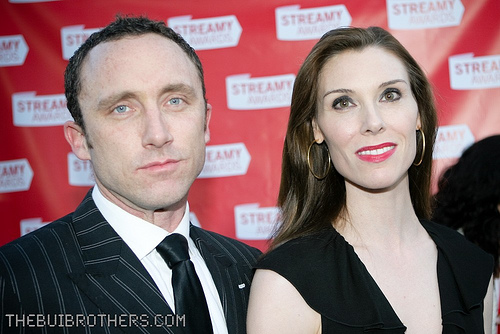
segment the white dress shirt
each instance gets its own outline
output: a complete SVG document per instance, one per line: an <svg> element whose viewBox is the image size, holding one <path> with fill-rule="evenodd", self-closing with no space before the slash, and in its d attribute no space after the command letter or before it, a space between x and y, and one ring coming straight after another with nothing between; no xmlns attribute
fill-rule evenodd
<svg viewBox="0 0 500 334"><path fill-rule="evenodd" d="M161 256L156 250L156 246L167 236L171 233L157 226L135 216L125 211L105 198L96 185L93 190L92 195L94 202L104 217L116 232L132 250L144 266L155 282L171 309L175 312L173 289L171 281L172 272ZM207 301L213 328L215 334L228 334L226 322L217 289L207 266L195 244L189 236L189 204L187 204L185 213L180 223L173 233L178 233L184 236L188 241L189 254L201 283Z"/></svg>

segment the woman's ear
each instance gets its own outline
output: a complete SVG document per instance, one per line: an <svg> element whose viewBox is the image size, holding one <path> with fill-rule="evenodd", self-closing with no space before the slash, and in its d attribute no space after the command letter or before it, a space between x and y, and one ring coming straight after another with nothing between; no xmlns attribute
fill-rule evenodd
<svg viewBox="0 0 500 334"><path fill-rule="evenodd" d="M313 118L312 121L311 120L314 136L314 137L317 143L320 144L324 141L324 136L315 118Z"/></svg>

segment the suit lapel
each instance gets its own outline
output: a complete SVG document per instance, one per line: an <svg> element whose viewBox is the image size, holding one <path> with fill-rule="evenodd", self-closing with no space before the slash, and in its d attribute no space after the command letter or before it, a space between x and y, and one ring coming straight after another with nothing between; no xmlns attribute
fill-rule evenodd
<svg viewBox="0 0 500 334"><path fill-rule="evenodd" d="M154 324L154 320L167 322L174 321L173 313L154 282L140 261L104 218L95 205L89 192L74 214L73 220L77 241L80 246L83 265L81 270L70 273L70 277L74 282L93 302L104 313L111 317L111 328L117 316L120 321L124 318L126 323L134 320L137 315L137 323L143 325L153 325L149 327L122 326L118 324L116 326L127 332L142 332L146 333L163 332L174 332L170 327Z"/></svg>
<svg viewBox="0 0 500 334"><path fill-rule="evenodd" d="M245 328L247 300L243 291L243 287L249 288L249 283L242 282L238 267L234 259L231 258L228 250L223 247L213 236L206 231L191 225L190 231L190 235L200 252L211 274L219 294L229 334L244 333Z"/></svg>

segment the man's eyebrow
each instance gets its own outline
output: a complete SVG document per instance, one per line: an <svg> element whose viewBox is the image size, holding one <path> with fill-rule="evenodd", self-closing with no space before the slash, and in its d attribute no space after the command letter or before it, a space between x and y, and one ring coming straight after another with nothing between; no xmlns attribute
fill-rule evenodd
<svg viewBox="0 0 500 334"><path fill-rule="evenodd" d="M108 96L98 101L97 106L98 110L105 109L121 100L132 99L138 98L139 95L140 94L132 91L126 91L122 92ZM189 85L181 83L176 84L171 84L166 86L161 89L161 94L169 93L174 92L179 92L185 94L189 96L195 96L196 92L194 88Z"/></svg>
<svg viewBox="0 0 500 334"><path fill-rule="evenodd" d="M196 96L196 91L192 86L182 83L178 83L176 84L171 84L164 87L161 92L163 94L173 92L179 92L188 95Z"/></svg>
<svg viewBox="0 0 500 334"><path fill-rule="evenodd" d="M105 109L121 100L129 99L134 98L138 95L133 92L131 92L125 91L127 92L122 92L118 94L115 94L111 95L99 100L97 104L97 108L98 110Z"/></svg>

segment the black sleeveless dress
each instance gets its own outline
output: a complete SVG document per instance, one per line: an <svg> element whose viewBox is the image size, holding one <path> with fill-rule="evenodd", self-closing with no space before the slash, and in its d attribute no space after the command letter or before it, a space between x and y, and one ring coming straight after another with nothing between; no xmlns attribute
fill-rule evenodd
<svg viewBox="0 0 500 334"><path fill-rule="evenodd" d="M406 328L394 311L386 298L353 249L337 231L332 227L312 235L295 239L287 242L268 253L257 263L256 268L272 270L284 277L297 289L309 306L321 315L322 333L404 333ZM469 242L458 232L432 222L422 220L421 223L436 244L438 249L437 272L441 304L443 333L483 333L483 302L493 270L493 258L477 246Z"/></svg>

